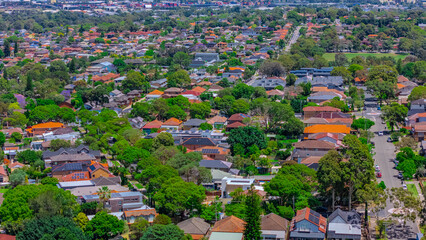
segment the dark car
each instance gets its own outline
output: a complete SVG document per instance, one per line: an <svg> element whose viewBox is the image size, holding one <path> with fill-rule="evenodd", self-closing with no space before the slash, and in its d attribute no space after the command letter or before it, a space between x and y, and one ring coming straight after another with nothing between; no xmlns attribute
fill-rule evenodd
<svg viewBox="0 0 426 240"><path fill-rule="evenodd" d="M403 178L403 176L401 172L398 174L398 178L401 179Z"/></svg>
<svg viewBox="0 0 426 240"><path fill-rule="evenodd" d="M388 137L387 142L393 142L391 137Z"/></svg>

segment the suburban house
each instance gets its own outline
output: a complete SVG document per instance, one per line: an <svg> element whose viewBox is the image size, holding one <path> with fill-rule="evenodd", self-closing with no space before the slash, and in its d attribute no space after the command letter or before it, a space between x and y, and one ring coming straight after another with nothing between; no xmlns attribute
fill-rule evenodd
<svg viewBox="0 0 426 240"><path fill-rule="evenodd" d="M143 206L142 209L136 209L132 210L124 211L124 217L128 224L133 224L137 219L142 218L152 224L156 216L158 215L155 209L156 208L151 208L147 206Z"/></svg>
<svg viewBox="0 0 426 240"><path fill-rule="evenodd" d="M196 149L205 147L210 146L216 146L216 142L215 144L210 138L202 137L193 137L188 139L182 143L182 146L190 150L196 150Z"/></svg>
<svg viewBox="0 0 426 240"><path fill-rule="evenodd" d="M269 214L261 217L261 231L262 233L261 238L265 240L267 239L270 240L274 239L275 240L285 240L287 235L288 230L289 222L287 219L283 218L278 215L274 213Z"/></svg>
<svg viewBox="0 0 426 240"><path fill-rule="evenodd" d="M180 126L182 123L183 122L178 119L174 118L171 118L169 119L163 123L161 127L162 129L173 130L178 130Z"/></svg>
<svg viewBox="0 0 426 240"><path fill-rule="evenodd" d="M43 134L60 128L64 128L65 126L64 124L56 122L46 122L48 123L43 123L37 124L27 128L26 130L28 138L29 137L38 136Z"/></svg>
<svg viewBox="0 0 426 240"><path fill-rule="evenodd" d="M9 181L9 178L7 172L3 166L0 166L0 183L4 183Z"/></svg>
<svg viewBox="0 0 426 240"><path fill-rule="evenodd" d="M296 215L291 222L289 240L306 240L310 239L321 240L325 239L325 236L327 224L327 219L318 213L314 211L309 208L305 208L297 211Z"/></svg>
<svg viewBox="0 0 426 240"><path fill-rule="evenodd" d="M413 130L413 136L416 141L420 142L424 140L425 140L426 132L426 123L422 122L424 123L418 123L414 125Z"/></svg>
<svg viewBox="0 0 426 240"><path fill-rule="evenodd" d="M196 152L201 152L204 157L213 160L226 160L227 155L230 154L230 150L231 149L222 147L216 146L204 146L206 147L201 147L194 150Z"/></svg>
<svg viewBox="0 0 426 240"><path fill-rule="evenodd" d="M238 122L243 123L243 121L245 118L249 118L250 116L246 114L241 113L237 113L232 115L228 118L228 125L233 124L231 123Z"/></svg>
<svg viewBox="0 0 426 240"><path fill-rule="evenodd" d="M212 125L214 129L223 129L227 122L227 119L228 118L217 115L207 121L208 124Z"/></svg>
<svg viewBox="0 0 426 240"><path fill-rule="evenodd" d="M210 224L209 224L202 219L197 217L193 217L178 223L177 226L182 230L183 230L185 234L190 234L193 240L199 240L206 236L208 232L210 229Z"/></svg>
<svg viewBox="0 0 426 240"><path fill-rule="evenodd" d="M316 124L318 125L313 125L305 128L304 131L305 139L307 139L308 138L310 134L323 133L335 133L340 134L338 133L346 134L350 134L351 128L345 125L335 125L329 124L331 125L320 124Z"/></svg>
<svg viewBox="0 0 426 240"><path fill-rule="evenodd" d="M336 149L336 145L332 143L327 141L313 140L306 140L299 142L293 143L294 149L292 153L292 157L291 158L299 163L304 159L313 156L317 156L321 157L325 155L328 151L335 149Z"/></svg>
<svg viewBox="0 0 426 240"><path fill-rule="evenodd" d="M188 120L182 124L183 131L184 130L189 130L193 128L199 128L201 124L206 122L206 120L199 119L193 118L192 118Z"/></svg>
<svg viewBox="0 0 426 240"><path fill-rule="evenodd" d="M354 240L361 239L362 234L361 233L361 216L355 211L343 211L338 208L328 217L327 239L333 240L348 239L352 239Z"/></svg>
<svg viewBox="0 0 426 240"><path fill-rule="evenodd" d="M303 112L304 118L305 120L311 118L315 116L319 113L328 112L341 112L341 110L340 109L328 106L319 107L309 106L303 108Z"/></svg>
<svg viewBox="0 0 426 240"><path fill-rule="evenodd" d="M161 128L163 123L162 122L158 120L154 120L154 121L147 123L142 127L143 132L148 133L146 134L150 134L151 133L153 129L157 130Z"/></svg>
<svg viewBox="0 0 426 240"><path fill-rule="evenodd" d="M143 207L144 205L142 201L144 196L139 192L133 192L127 191L129 192L112 192L110 198L106 202L106 208L113 212L120 212L138 209ZM82 203L94 202L100 202L98 193L93 195L83 195L81 199Z"/></svg>
<svg viewBox="0 0 426 240"><path fill-rule="evenodd" d="M229 194L236 190L234 189L241 188L242 190L246 190L249 189L252 184L254 184L255 179L248 179L234 178L230 178L226 177L222 179L221 188L222 195L221 193L222 198L229 198L230 196Z"/></svg>
<svg viewBox="0 0 426 240"><path fill-rule="evenodd" d="M211 230L211 234L210 235L209 240L243 240L243 233L245 228L245 224L246 224L243 220L234 216L230 216L216 222Z"/></svg>
<svg viewBox="0 0 426 240"><path fill-rule="evenodd" d="M248 82L247 85L254 87L261 87L265 89L266 90L270 90L274 89L279 86L285 87L286 86L286 82L285 78L279 77L267 77L269 78L265 78L255 79Z"/></svg>
<svg viewBox="0 0 426 240"><path fill-rule="evenodd" d="M200 167L204 167L210 169L214 169L221 170L228 173L232 166L232 164L233 163L219 160L201 160L199 164Z"/></svg>
<svg viewBox="0 0 426 240"><path fill-rule="evenodd" d="M161 98L164 93L164 92L157 90L155 90L151 92L146 95L146 99L147 101L151 100L155 100L156 99Z"/></svg>

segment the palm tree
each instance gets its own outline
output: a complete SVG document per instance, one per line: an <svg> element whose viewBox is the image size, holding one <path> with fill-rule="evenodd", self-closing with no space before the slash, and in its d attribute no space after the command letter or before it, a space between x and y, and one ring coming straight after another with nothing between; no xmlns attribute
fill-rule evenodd
<svg viewBox="0 0 426 240"><path fill-rule="evenodd" d="M105 207L106 200L107 202L111 197L111 190L106 186L104 186L98 190L97 193L99 195L99 199L101 202L104 209Z"/></svg>

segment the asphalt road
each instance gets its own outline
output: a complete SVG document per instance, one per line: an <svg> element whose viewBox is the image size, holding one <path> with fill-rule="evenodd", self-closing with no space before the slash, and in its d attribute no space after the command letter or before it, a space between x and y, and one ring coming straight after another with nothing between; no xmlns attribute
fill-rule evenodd
<svg viewBox="0 0 426 240"><path fill-rule="evenodd" d="M388 131L385 124L382 124L382 120L380 116L381 112L375 107L367 107L367 110L360 113L356 113L357 116L363 116L375 122L375 125L370 129L374 134L374 138L370 140L375 143L375 148L373 149L375 165L378 165L382 174L382 178L378 179L378 183L383 180L387 188L402 187L402 183L400 179L397 178L398 174L398 170L395 169L395 165L393 161L396 157L395 148L392 143L387 142L388 135L379 136L377 132L384 131ZM394 224L387 227L387 233L388 239L415 239L418 229L415 223L410 222L404 227L399 224ZM378 213L380 219L390 216L389 209L393 208L393 204L388 200L386 208ZM377 102L366 102L366 105L377 105ZM366 93L367 98L369 97Z"/></svg>
<svg viewBox="0 0 426 240"><path fill-rule="evenodd" d="M300 31L301 27L302 26L298 26L295 30L291 38L288 43L285 47L285 52L289 52L291 48L291 45L295 43L298 39L300 35L299 29Z"/></svg>

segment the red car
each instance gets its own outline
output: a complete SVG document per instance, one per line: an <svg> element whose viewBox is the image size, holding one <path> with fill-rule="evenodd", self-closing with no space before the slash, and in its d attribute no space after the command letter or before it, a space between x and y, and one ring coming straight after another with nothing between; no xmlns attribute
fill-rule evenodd
<svg viewBox="0 0 426 240"><path fill-rule="evenodd" d="M382 176L381 172L377 172L376 175L377 178L381 178Z"/></svg>

